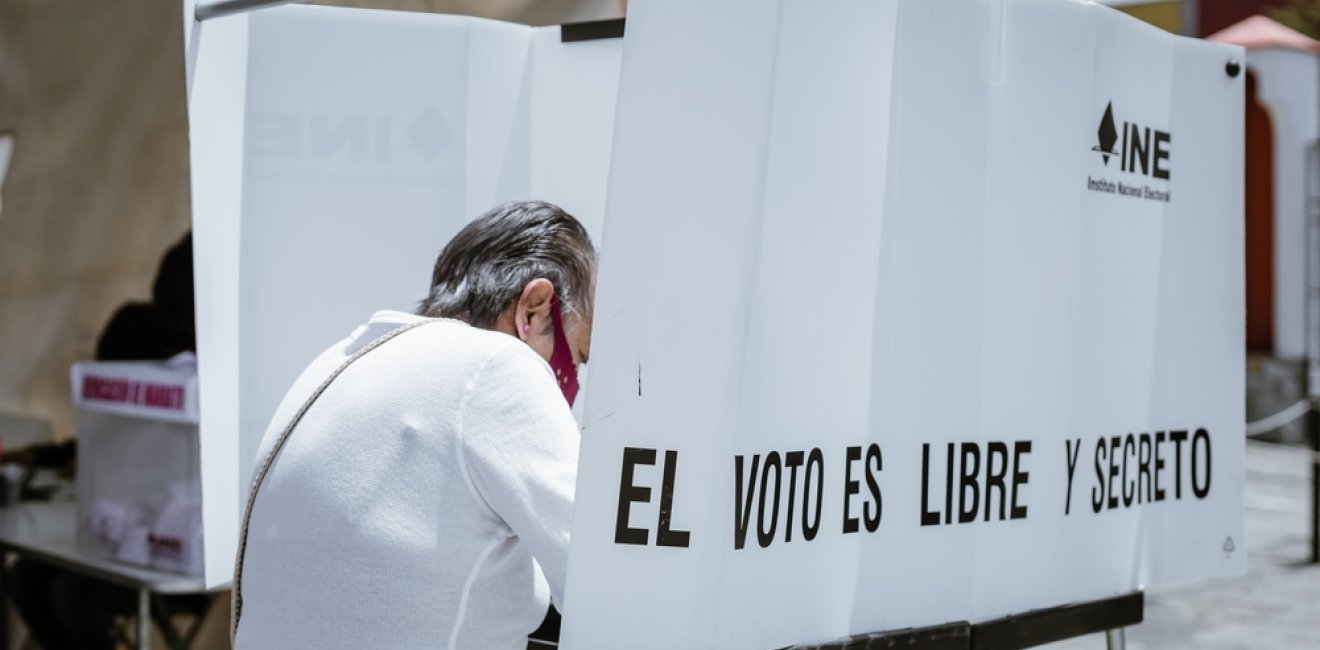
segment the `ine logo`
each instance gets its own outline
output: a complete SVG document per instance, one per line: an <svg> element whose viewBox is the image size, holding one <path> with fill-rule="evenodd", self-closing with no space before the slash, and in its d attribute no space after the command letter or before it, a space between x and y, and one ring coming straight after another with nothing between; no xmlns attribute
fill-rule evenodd
<svg viewBox="0 0 1320 650"><path fill-rule="evenodd" d="M1169 183L1149 183L1136 181L1129 175L1139 175L1162 181L1170 180L1170 133L1129 122L1115 121L1112 101L1106 105L1097 130L1097 145L1090 150L1099 154L1104 166L1112 170L1111 159L1115 159L1117 170L1125 173L1110 177L1107 173L1087 177L1087 189L1091 191L1168 203L1172 198Z"/></svg>
<svg viewBox="0 0 1320 650"><path fill-rule="evenodd" d="M284 161L293 159L332 163L394 163L419 158L426 163L434 163L446 153L455 151L451 145L458 139L438 109L427 104L411 117L360 113L345 113L257 112L248 117L246 128L248 153L257 159Z"/></svg>
<svg viewBox="0 0 1320 650"><path fill-rule="evenodd" d="M1121 129L1114 119L1112 102L1108 102L1097 130L1098 144L1091 150L1099 153L1106 167L1112 157L1117 157L1120 171L1146 175L1158 179L1168 180L1171 176L1169 166L1171 138L1170 133L1129 122L1121 122Z"/></svg>

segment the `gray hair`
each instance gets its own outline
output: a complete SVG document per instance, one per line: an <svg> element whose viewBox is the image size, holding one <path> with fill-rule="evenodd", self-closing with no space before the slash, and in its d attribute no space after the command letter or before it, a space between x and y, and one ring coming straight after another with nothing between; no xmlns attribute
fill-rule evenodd
<svg viewBox="0 0 1320 650"><path fill-rule="evenodd" d="M419 303L418 315L457 318L478 327L492 328L500 316L521 294L527 284L536 278L545 278L552 283L565 313L592 314L596 252L584 227L574 218L553 204L537 201L517 201L497 206L463 228L445 247L436 261L429 295Z"/></svg>

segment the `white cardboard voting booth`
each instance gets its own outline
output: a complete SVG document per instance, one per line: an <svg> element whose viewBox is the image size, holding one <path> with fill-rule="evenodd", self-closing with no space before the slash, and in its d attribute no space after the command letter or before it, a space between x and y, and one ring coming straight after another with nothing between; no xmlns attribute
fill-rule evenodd
<svg viewBox="0 0 1320 650"><path fill-rule="evenodd" d="M461 224L504 198L537 197L563 204L604 241L562 641L566 647L766 648L880 630L988 618L1242 571L1242 78L1225 73L1239 49L1173 37L1106 8L1063 0L633 0L622 59L618 40L560 44L557 32L442 16L289 6L195 23L186 4L208 582L223 582L233 563L233 530L256 446L274 406L306 360L379 307L408 308L422 295L435 253Z"/></svg>
<svg viewBox="0 0 1320 650"><path fill-rule="evenodd" d="M767 648L869 632L999 616L1128 593L1150 585L1243 572L1242 78L1225 72L1241 50L1170 35L1104 7L1057 0L733 0L632 2L624 50L570 563L563 645L570 648L724 648Z"/></svg>
<svg viewBox="0 0 1320 650"><path fill-rule="evenodd" d="M302 6L276 8L196 22L189 1L184 8L187 44L202 444L207 542L206 574L209 585L223 583L232 575L238 521L258 444L280 399L307 362L381 308L411 311L426 292L436 255L462 225L503 201L535 197L556 203L578 218L600 242L620 50L620 39L561 43L559 27L537 28L455 16Z"/></svg>

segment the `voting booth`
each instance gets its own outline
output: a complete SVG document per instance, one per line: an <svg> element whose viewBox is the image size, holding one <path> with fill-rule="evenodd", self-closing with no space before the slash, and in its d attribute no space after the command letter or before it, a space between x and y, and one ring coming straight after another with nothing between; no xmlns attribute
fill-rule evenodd
<svg viewBox="0 0 1320 650"><path fill-rule="evenodd" d="M468 17L295 5L195 20L195 2L184 6L188 81L202 442L207 542L207 584L223 584L232 576L239 518L251 479L257 447L283 394L313 357L383 308L411 312L428 291L432 265L443 246L462 226L502 201L535 198L555 203L580 220L600 245L621 39L566 40L559 27L536 28Z"/></svg>
<svg viewBox="0 0 1320 650"><path fill-rule="evenodd" d="M566 599L564 648L598 648L624 637L633 648L769 648L902 628L979 621L1243 571L1242 53L1239 49L1170 35L1103 6L1057 0L730 1L660 0L631 3L621 75Z"/></svg>
<svg viewBox="0 0 1320 650"><path fill-rule="evenodd" d="M315 354L380 308L410 309L424 294L434 256L460 225L507 198L555 201L584 222L602 249L568 579L564 647L769 648L903 628L992 621L1014 614L1123 597L1154 585L1243 572L1242 78L1240 49L1172 36L1105 7L1066 0L633 0L625 38L569 39L569 28L531 28L449 16L292 6L197 20L185 3L199 333L202 471L208 583L224 582L233 563L235 529L258 443L283 392Z"/></svg>
<svg viewBox="0 0 1320 650"><path fill-rule="evenodd" d="M77 482L77 547L99 557L191 575L203 574L203 545L196 367L189 353L168 362L79 362L71 370L78 431L79 456Z"/></svg>

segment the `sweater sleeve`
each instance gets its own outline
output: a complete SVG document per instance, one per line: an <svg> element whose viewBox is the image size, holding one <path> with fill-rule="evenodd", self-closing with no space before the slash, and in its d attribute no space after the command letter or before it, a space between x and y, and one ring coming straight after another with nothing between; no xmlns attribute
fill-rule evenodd
<svg viewBox="0 0 1320 650"><path fill-rule="evenodd" d="M562 608L580 436L578 428L548 366L531 349L505 349L489 360L475 381L460 427L461 451L466 472L480 498L500 517L528 548L541 567L551 589L553 601Z"/></svg>

